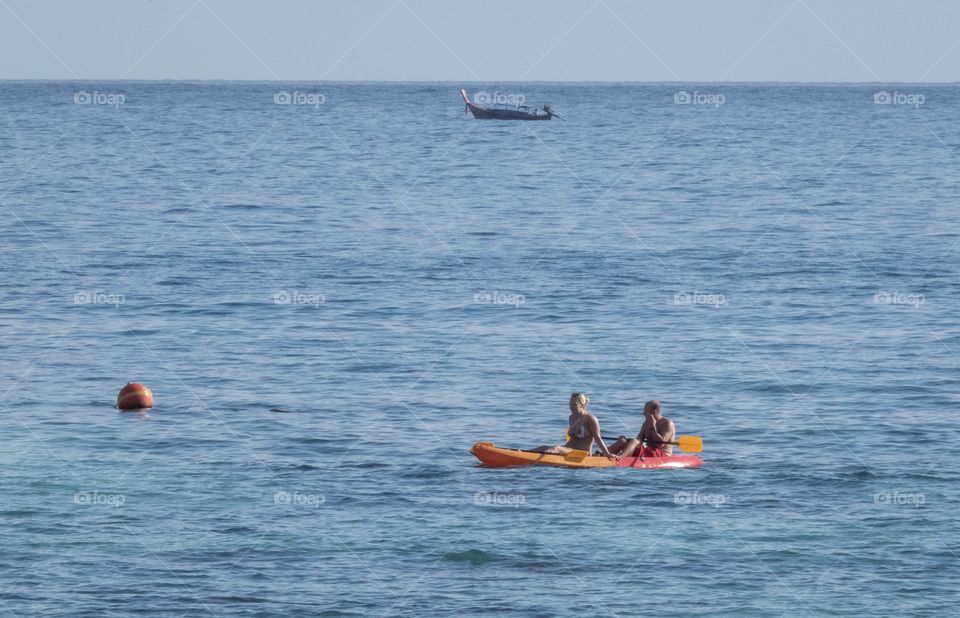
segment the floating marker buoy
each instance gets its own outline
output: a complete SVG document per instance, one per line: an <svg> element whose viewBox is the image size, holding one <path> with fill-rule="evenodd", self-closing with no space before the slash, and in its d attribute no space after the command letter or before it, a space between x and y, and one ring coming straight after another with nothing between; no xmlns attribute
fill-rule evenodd
<svg viewBox="0 0 960 618"><path fill-rule="evenodd" d="M129 410L149 408L153 406L153 395L151 389L140 383L128 383L118 392L116 407L122 410Z"/></svg>

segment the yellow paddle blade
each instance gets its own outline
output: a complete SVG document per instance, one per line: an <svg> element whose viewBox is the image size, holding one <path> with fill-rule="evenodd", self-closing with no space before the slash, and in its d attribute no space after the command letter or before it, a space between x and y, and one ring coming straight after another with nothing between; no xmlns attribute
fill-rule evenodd
<svg viewBox="0 0 960 618"><path fill-rule="evenodd" d="M693 452L697 453L702 452L702 438L698 436L680 436L675 443L681 450L688 452Z"/></svg>
<svg viewBox="0 0 960 618"><path fill-rule="evenodd" d="M564 459L568 461L581 462L585 457L589 456L589 452L582 450L573 450L565 455L564 454Z"/></svg>

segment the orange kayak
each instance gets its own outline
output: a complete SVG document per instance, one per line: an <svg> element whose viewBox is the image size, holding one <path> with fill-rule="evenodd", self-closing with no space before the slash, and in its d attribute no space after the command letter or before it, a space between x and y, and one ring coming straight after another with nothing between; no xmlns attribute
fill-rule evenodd
<svg viewBox="0 0 960 618"><path fill-rule="evenodd" d="M677 455L665 457L626 457L617 462L602 456L591 456L581 457L565 455L545 454L523 450L498 447L490 442L476 442L470 450L484 466L495 468L538 465L572 468L599 468L618 467L642 469L681 468L694 468L702 465L704 460L694 455Z"/></svg>

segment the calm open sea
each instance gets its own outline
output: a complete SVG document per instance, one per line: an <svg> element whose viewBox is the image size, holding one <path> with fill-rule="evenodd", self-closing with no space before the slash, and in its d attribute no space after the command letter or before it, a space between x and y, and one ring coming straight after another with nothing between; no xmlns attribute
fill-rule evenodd
<svg viewBox="0 0 960 618"><path fill-rule="evenodd" d="M0 608L13 615L321 615L326 616L955 615L960 587L957 411L960 385L960 87L950 85L466 84L471 92L549 104L565 119L537 123L478 121L464 115L457 84L1 82L0 87L0 427ZM569 393L586 391L607 435L638 431L643 400L658 397L681 433L704 436L704 468L682 471L482 469L467 451L477 439L520 448L563 440ZM114 395L129 380L150 385L157 404L147 415L114 411Z"/></svg>

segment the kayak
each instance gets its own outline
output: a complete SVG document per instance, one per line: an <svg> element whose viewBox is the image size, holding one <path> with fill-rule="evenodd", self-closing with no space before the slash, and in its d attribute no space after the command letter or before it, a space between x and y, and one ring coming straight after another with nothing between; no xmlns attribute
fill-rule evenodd
<svg viewBox="0 0 960 618"><path fill-rule="evenodd" d="M664 457L646 457L642 459L633 456L622 458L618 463L603 456L590 456L582 457L566 455L546 454L523 450L498 447L490 442L476 442L469 451L485 466L494 468L539 465L572 468L604 468L617 467L643 469L682 468L695 468L703 465L703 459L694 455L676 455Z"/></svg>

